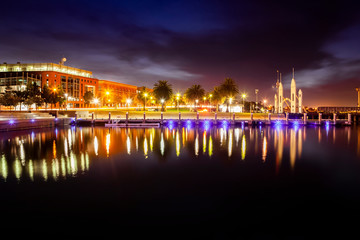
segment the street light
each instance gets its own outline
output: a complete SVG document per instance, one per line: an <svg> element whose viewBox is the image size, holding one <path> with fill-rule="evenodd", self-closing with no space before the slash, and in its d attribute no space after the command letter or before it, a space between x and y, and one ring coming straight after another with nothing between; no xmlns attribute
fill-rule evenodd
<svg viewBox="0 0 360 240"><path fill-rule="evenodd" d="M129 111L129 106L131 102L131 99L127 99L126 101L128 109Z"/></svg>
<svg viewBox="0 0 360 240"><path fill-rule="evenodd" d="M95 105L95 106L99 103L99 99L95 98L94 98L93 102Z"/></svg>
<svg viewBox="0 0 360 240"><path fill-rule="evenodd" d="M197 112L197 107L198 99L195 100L195 106Z"/></svg>
<svg viewBox="0 0 360 240"><path fill-rule="evenodd" d="M267 109L266 106L267 100L265 99L263 100L264 104L264 108Z"/></svg>
<svg viewBox="0 0 360 240"><path fill-rule="evenodd" d="M204 106L205 104L206 97L203 97L204 102Z"/></svg>
<svg viewBox="0 0 360 240"><path fill-rule="evenodd" d="M177 109L179 113L179 98L180 94L178 92L176 96L177 104Z"/></svg>
<svg viewBox="0 0 360 240"><path fill-rule="evenodd" d="M229 107L229 111L231 114L231 109L232 97L230 97L229 100L229 105L230 103Z"/></svg>
<svg viewBox="0 0 360 240"><path fill-rule="evenodd" d="M243 112L245 112L245 105L244 101L246 97L246 94L242 94L243 102L243 108L244 108Z"/></svg>
<svg viewBox="0 0 360 240"><path fill-rule="evenodd" d="M145 100L144 103L144 111L146 111L146 98L148 94L146 93L144 93Z"/></svg>
<svg viewBox="0 0 360 240"><path fill-rule="evenodd" d="M257 112L258 106L258 95L259 89L255 89L256 101L255 112Z"/></svg>
<svg viewBox="0 0 360 240"><path fill-rule="evenodd" d="M159 100L161 101L162 107L161 111L164 111L164 109L163 105L165 100L163 99Z"/></svg>
<svg viewBox="0 0 360 240"><path fill-rule="evenodd" d="M211 107L211 102L212 94L209 94L209 98L210 110L211 112L212 105Z"/></svg>

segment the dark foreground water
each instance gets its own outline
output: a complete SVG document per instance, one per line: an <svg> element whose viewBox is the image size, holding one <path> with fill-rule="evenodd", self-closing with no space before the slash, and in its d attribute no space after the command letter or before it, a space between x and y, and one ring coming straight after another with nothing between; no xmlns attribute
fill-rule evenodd
<svg viewBox="0 0 360 240"><path fill-rule="evenodd" d="M0 133L0 217L2 233L9 232L15 237L20 236L51 239L59 236L65 239L88 237L124 239L146 238L185 239L299 239L322 238L338 235L343 239L358 233L360 212L360 127L308 127L204 128L194 128L133 129L81 128L48 129L20 132Z"/></svg>

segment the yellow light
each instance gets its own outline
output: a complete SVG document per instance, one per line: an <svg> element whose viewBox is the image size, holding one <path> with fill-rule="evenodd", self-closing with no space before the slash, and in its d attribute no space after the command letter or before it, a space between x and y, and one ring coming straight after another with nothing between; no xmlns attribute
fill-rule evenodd
<svg viewBox="0 0 360 240"><path fill-rule="evenodd" d="M209 96L211 99L212 95L212 94L210 94Z"/></svg>
<svg viewBox="0 0 360 240"><path fill-rule="evenodd" d="M206 100L206 97L202 98L205 100Z"/></svg>
<svg viewBox="0 0 360 240"><path fill-rule="evenodd" d="M111 94L107 91L106 94L107 95Z"/></svg>
<svg viewBox="0 0 360 240"><path fill-rule="evenodd" d="M245 135L243 135L242 139L241 154L241 159L244 160L246 155L246 142Z"/></svg>
<svg viewBox="0 0 360 240"><path fill-rule="evenodd" d="M109 132L106 136L106 147L107 157L109 157L110 151L110 134Z"/></svg>
<svg viewBox="0 0 360 240"><path fill-rule="evenodd" d="M242 98L246 98L246 94L242 94Z"/></svg>
<svg viewBox="0 0 360 240"><path fill-rule="evenodd" d="M144 93L144 96L147 97L149 95L146 93Z"/></svg>
<svg viewBox="0 0 360 240"><path fill-rule="evenodd" d="M55 92L58 90L55 88L52 90Z"/></svg>

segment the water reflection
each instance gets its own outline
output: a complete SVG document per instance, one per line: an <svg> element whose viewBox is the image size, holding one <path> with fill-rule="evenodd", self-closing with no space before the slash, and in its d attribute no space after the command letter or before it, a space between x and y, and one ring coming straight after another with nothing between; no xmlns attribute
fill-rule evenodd
<svg viewBox="0 0 360 240"><path fill-rule="evenodd" d="M274 168L274 173L278 174L282 171L295 171L305 147L305 141L313 141L310 147L314 148L316 144L344 144L349 148L353 147L360 157L360 128L351 129L350 127L337 129L331 126L308 128L299 126L289 127L280 126L255 128L244 126L233 128L224 126L220 128L209 127L205 128L197 127L187 128L189 127L150 129L109 129L100 127L92 128L82 128L52 129L41 132L12 133L8 136L0 136L0 177L5 181L12 179L19 181L47 181L51 180L57 181L87 173L93 161L105 162L106 157L117 160L128 156L131 161L136 161L142 159L150 159L150 162L167 161L177 158L183 161L191 161L193 157L199 157L211 158L215 156L214 161L256 161Z"/></svg>

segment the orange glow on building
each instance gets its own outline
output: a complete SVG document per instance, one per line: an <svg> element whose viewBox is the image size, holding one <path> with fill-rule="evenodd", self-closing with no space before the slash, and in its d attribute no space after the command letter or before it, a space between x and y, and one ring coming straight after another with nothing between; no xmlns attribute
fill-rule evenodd
<svg viewBox="0 0 360 240"><path fill-rule="evenodd" d="M135 97L137 93L137 86L116 82L105 80L98 80L98 92L97 96L100 100L102 105L105 105L113 107L116 106L121 107L125 106L127 102L126 101L127 99L131 99Z"/></svg>

